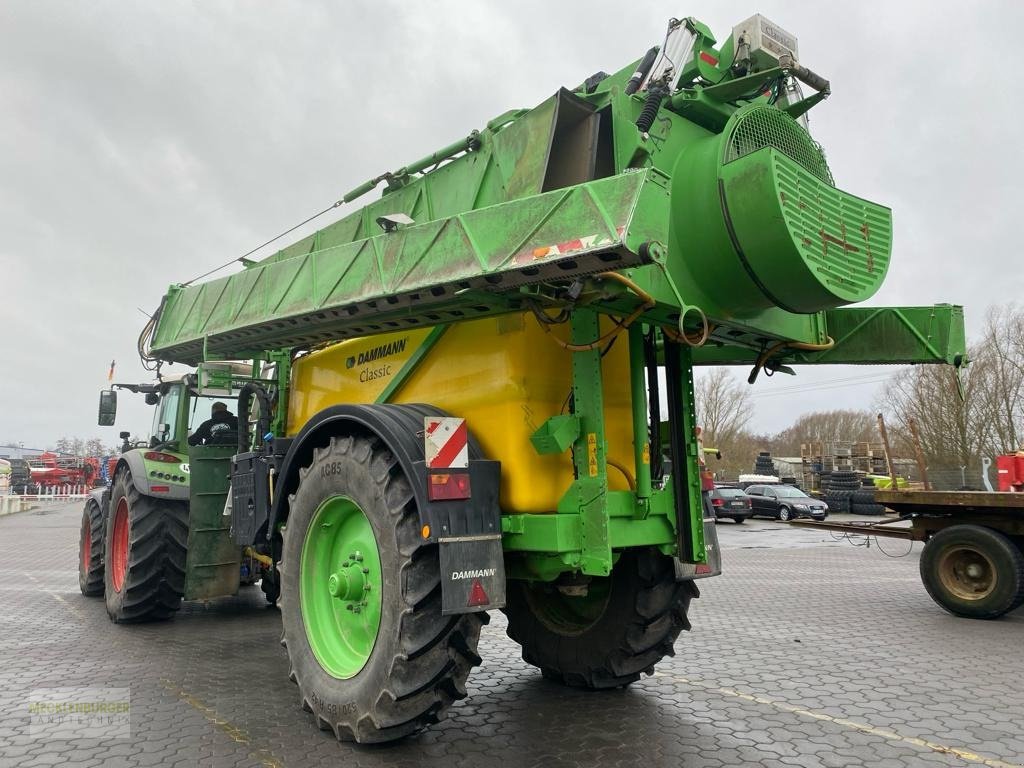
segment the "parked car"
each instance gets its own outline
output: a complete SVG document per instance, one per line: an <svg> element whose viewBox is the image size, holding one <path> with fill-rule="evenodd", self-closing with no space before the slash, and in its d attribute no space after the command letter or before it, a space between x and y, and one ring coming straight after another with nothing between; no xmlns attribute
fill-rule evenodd
<svg viewBox="0 0 1024 768"><path fill-rule="evenodd" d="M751 498L742 490L738 488L717 486L709 493L716 520L730 519L737 523L742 523L752 514Z"/></svg>
<svg viewBox="0 0 1024 768"><path fill-rule="evenodd" d="M828 505L823 501L811 497L799 489L792 486L781 485L754 485L747 488L745 492L750 498L752 506L752 516L768 517L784 521L799 517L808 517L818 520L824 520L828 515Z"/></svg>

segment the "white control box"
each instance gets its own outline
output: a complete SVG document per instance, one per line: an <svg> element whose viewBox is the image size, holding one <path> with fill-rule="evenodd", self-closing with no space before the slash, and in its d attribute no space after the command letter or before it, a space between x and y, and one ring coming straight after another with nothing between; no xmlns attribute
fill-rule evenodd
<svg viewBox="0 0 1024 768"><path fill-rule="evenodd" d="M777 66L779 58L785 54L790 54L794 60L799 61L797 42L796 37L761 15L757 14L733 28L733 42L737 45L741 37L749 46L751 60L757 69L765 69Z"/></svg>

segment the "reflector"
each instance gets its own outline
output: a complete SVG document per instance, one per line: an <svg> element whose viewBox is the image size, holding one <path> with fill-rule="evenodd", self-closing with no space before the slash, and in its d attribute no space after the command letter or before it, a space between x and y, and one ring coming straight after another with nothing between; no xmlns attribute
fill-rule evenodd
<svg viewBox="0 0 1024 768"><path fill-rule="evenodd" d="M428 483L428 498L432 501L469 499L471 496L470 477L468 473L430 473Z"/></svg>
<svg viewBox="0 0 1024 768"><path fill-rule="evenodd" d="M490 602L488 597L479 580L475 579L471 587L469 598L467 604L468 607L475 607L488 604Z"/></svg>

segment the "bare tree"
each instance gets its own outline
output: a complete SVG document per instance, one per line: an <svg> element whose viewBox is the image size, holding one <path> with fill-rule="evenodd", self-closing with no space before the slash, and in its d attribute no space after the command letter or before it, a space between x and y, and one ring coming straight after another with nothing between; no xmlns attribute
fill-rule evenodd
<svg viewBox="0 0 1024 768"><path fill-rule="evenodd" d="M974 461L979 453L977 400L972 396L979 378L979 368L972 368L960 373L948 366L919 366L900 373L887 385L882 396L882 404L893 433L896 452L909 455L910 435L909 425L911 420L915 420L923 451L929 461L951 466L963 465ZM960 397L961 386L958 382L958 374L961 378L964 397Z"/></svg>
<svg viewBox="0 0 1024 768"><path fill-rule="evenodd" d="M880 403L894 429L897 452L909 455L909 420L915 420L929 469L949 472L954 478L967 476L973 484L979 479L980 459L1018 449L1024 439L1024 309L1012 304L992 308L988 314L982 338L969 348L970 365L959 373L949 366L918 366L900 374L886 387ZM961 466L968 468L964 476L959 474Z"/></svg>
<svg viewBox="0 0 1024 768"><path fill-rule="evenodd" d="M800 416L792 426L779 433L772 441L771 450L779 455L792 456L800 456L801 444L813 441L829 442L844 441L870 441L877 440L876 418L869 410L840 410L813 412Z"/></svg>
<svg viewBox="0 0 1024 768"><path fill-rule="evenodd" d="M73 456L100 456L113 454L115 450L104 445L102 439L98 438L85 439L78 437L70 437L64 436L57 440L53 450L58 453Z"/></svg>
<svg viewBox="0 0 1024 768"><path fill-rule="evenodd" d="M695 399L698 422L701 426L705 446L719 449L723 460L709 459L708 467L722 477L735 477L738 473L750 471L761 439L750 434L746 427L753 414L753 406L749 387L738 380L728 368L718 367L698 370L695 380Z"/></svg>
<svg viewBox="0 0 1024 768"><path fill-rule="evenodd" d="M1019 448L1024 437L1024 336L1024 310L1012 304L993 308L987 314L984 335L976 351L976 366L978 375L974 392L977 402L980 449L988 453L1007 452Z"/></svg>
<svg viewBox="0 0 1024 768"><path fill-rule="evenodd" d="M115 451L104 445L102 439L98 438L91 438L86 440L84 446L84 455L89 456L100 456L113 454Z"/></svg>
<svg viewBox="0 0 1024 768"><path fill-rule="evenodd" d="M705 442L716 445L727 444L735 440L744 429L751 419L753 406L749 387L739 382L728 368L716 367L698 372L695 381L695 397L698 423L702 425Z"/></svg>
<svg viewBox="0 0 1024 768"><path fill-rule="evenodd" d="M57 441L54 449L56 453L76 456L81 455L84 449L84 442L81 438L63 436Z"/></svg>

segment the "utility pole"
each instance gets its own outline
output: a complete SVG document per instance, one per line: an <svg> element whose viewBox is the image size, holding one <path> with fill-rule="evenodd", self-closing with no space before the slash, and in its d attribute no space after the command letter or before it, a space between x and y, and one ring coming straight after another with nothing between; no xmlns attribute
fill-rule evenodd
<svg viewBox="0 0 1024 768"><path fill-rule="evenodd" d="M891 478L892 486L892 490L898 490L897 477L891 449L883 416L880 412L877 417L879 431L883 444L888 470Z"/></svg>

